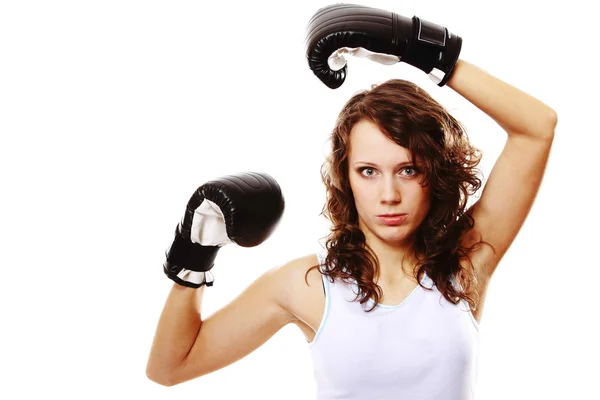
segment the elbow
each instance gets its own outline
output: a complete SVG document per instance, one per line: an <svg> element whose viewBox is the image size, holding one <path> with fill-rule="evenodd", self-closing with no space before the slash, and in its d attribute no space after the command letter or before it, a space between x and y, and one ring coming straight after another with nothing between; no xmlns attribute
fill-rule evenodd
<svg viewBox="0 0 600 400"><path fill-rule="evenodd" d="M558 117L556 112L553 109L549 108L543 112L540 112L527 123L518 127L510 129L504 128L509 135L514 134L528 137L532 139L541 140L547 143L552 143L554 139L556 127L558 122Z"/></svg>
<svg viewBox="0 0 600 400"><path fill-rule="evenodd" d="M169 387L177 385L179 382L175 378L175 374L171 371L169 371L163 368L159 369L154 367L150 364L147 365L145 373L147 378L153 382L158 384L162 386Z"/></svg>
<svg viewBox="0 0 600 400"><path fill-rule="evenodd" d="M191 370L189 365L184 361L177 364L165 363L154 361L148 361L145 373L148 379L162 386L169 387L175 386L208 373L206 370L198 371L197 369L195 372Z"/></svg>
<svg viewBox="0 0 600 400"><path fill-rule="evenodd" d="M549 144L552 144L554 140L555 132L558 121L557 115L555 111L551 109L549 109L547 116L542 119L540 119L534 132L531 133L532 137L540 139Z"/></svg>
<svg viewBox="0 0 600 400"><path fill-rule="evenodd" d="M552 109L550 111L550 119L553 123L553 124L555 127L558 121L558 115L556 111Z"/></svg>
<svg viewBox="0 0 600 400"><path fill-rule="evenodd" d="M547 117L546 124L546 129L545 129L547 136L547 138L551 141L553 140L557 124L558 124L558 116L556 112L552 109L550 109Z"/></svg>
<svg viewBox="0 0 600 400"><path fill-rule="evenodd" d="M558 116L555 110L551 109L548 117L549 129L552 134L553 136L554 134L554 132L558 123Z"/></svg>

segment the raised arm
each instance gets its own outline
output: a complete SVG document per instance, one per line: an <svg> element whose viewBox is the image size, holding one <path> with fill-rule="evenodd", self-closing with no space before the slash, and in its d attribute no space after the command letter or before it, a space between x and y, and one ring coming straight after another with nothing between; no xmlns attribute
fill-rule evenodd
<svg viewBox="0 0 600 400"><path fill-rule="evenodd" d="M233 301L204 320L201 312L202 302L205 286L196 289L174 284L168 297L159 320L147 365L146 373L149 379L162 385L171 386L202 376L227 366L249 354L263 344L283 327L296 319L287 309L286 304L288 302L286 289L290 283L290 270L297 261L293 261L287 265L269 270L256 280Z"/></svg>
<svg viewBox="0 0 600 400"><path fill-rule="evenodd" d="M557 119L556 112L541 101L461 59L462 37L433 21L426 20L415 15L411 18L391 11L369 7L334 4L318 10L309 21L306 40L306 57L310 68L319 79L333 90L344 84L347 73L345 53L367 58L385 65L403 62L421 70L440 86L449 86L497 122L508 134L508 140L489 177L480 199L470 210L475 220L475 226L463 239L463 244L467 246L481 240L488 242L496 249L493 253L488 246L482 246L470 254L473 264L483 276L490 276L515 238L531 208L541 183L550 151ZM353 52L357 47L368 51Z"/></svg>
<svg viewBox="0 0 600 400"><path fill-rule="evenodd" d="M278 223L284 209L284 200L278 183L267 174L255 173L244 173L222 177L206 183L195 191L188 202L184 216L177 226L174 239L167 253L163 271L175 283L164 307L159 321L147 366L146 373L149 378L164 385L172 385L215 370L232 362L256 348L290 320L283 307L282 286L277 284L277 270L265 274L246 290L237 300L214 316L203 322L201 316L202 298L205 287L214 285L211 272L218 252L224 246L233 242L244 247L257 246L268 238Z"/></svg>
<svg viewBox="0 0 600 400"><path fill-rule="evenodd" d="M471 256L474 265L481 277L489 278L519 232L534 202L542 181L552 145L557 118L555 111L541 101L484 71L480 68L464 60L459 60L448 83L450 87L497 122L508 134L506 143L489 176L480 198L469 211L475 222L474 228L464 238L465 246L481 240L491 244L495 251L486 246L481 246Z"/></svg>

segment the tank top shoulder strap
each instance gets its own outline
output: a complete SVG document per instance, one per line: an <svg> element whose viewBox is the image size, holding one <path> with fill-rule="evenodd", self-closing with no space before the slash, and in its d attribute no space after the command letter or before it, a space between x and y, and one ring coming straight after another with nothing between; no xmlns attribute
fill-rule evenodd
<svg viewBox="0 0 600 400"><path fill-rule="evenodd" d="M323 271L325 267L325 263L326 253L323 251L317 251L316 254L318 261L320 270Z"/></svg>

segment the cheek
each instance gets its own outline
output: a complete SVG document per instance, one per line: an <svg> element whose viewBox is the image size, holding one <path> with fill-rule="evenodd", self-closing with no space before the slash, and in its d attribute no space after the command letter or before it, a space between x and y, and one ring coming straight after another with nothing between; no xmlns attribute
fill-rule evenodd
<svg viewBox="0 0 600 400"><path fill-rule="evenodd" d="M413 207L419 210L419 214L427 214L431 204L430 200L429 191L423 188L419 185L415 185L415 186L411 188L411 195Z"/></svg>
<svg viewBox="0 0 600 400"><path fill-rule="evenodd" d="M425 218L428 214L430 210L431 206L431 199L428 193L424 193L422 194L421 205L421 213L423 218Z"/></svg>
<svg viewBox="0 0 600 400"><path fill-rule="evenodd" d="M364 182L355 181L352 186L353 195L357 206L364 206L368 204L370 200L370 196L372 195L372 191L368 190L365 187Z"/></svg>
<svg viewBox="0 0 600 400"><path fill-rule="evenodd" d="M369 181L361 180L360 178L356 179L350 178L350 185L353 195L356 208L360 213L365 212L374 207L377 201L376 196L376 192L370 184L369 186Z"/></svg>

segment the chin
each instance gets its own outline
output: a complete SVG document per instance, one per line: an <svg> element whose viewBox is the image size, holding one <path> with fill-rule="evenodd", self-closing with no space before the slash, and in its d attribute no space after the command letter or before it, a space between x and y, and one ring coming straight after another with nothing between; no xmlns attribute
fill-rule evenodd
<svg viewBox="0 0 600 400"><path fill-rule="evenodd" d="M377 237L381 240L388 243L397 244L401 244L405 242L411 238L412 231L407 227L400 225L401 226L385 226L381 227L375 231Z"/></svg>

